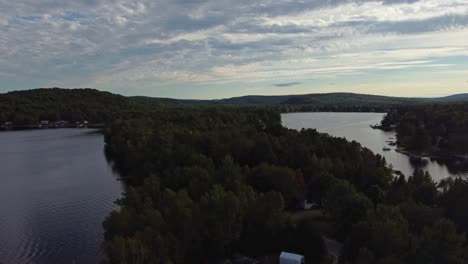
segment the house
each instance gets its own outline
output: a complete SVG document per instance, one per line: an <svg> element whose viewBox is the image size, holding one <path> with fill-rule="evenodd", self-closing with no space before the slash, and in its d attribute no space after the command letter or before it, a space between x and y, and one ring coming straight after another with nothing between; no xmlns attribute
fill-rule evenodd
<svg viewBox="0 0 468 264"><path fill-rule="evenodd" d="M301 204L301 209L306 210L316 209L320 208L320 204L306 200L304 200Z"/></svg>
<svg viewBox="0 0 468 264"><path fill-rule="evenodd" d="M47 120L42 120L44 121L40 121L38 125L38 128L47 128L49 125L49 121Z"/></svg>
<svg viewBox="0 0 468 264"><path fill-rule="evenodd" d="M54 123L55 128L63 128L69 126L69 122L68 121L60 120L62 121L58 121Z"/></svg>
<svg viewBox="0 0 468 264"><path fill-rule="evenodd" d="M76 122L76 127L79 128L87 128L88 126L88 121L84 120L83 122Z"/></svg>
<svg viewBox="0 0 468 264"><path fill-rule="evenodd" d="M280 264L305 264L304 256L292 253L284 252L282 252L280 256L279 263Z"/></svg>
<svg viewBox="0 0 468 264"><path fill-rule="evenodd" d="M11 122L4 122L1 126L5 128L13 126L13 123Z"/></svg>

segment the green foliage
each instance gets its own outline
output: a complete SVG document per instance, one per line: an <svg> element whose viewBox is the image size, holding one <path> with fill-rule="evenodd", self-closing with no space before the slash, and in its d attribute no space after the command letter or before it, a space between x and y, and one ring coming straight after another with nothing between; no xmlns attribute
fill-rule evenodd
<svg viewBox="0 0 468 264"><path fill-rule="evenodd" d="M465 239L463 235L458 234L454 225L451 221L445 219L441 219L433 224L425 227L416 244L413 255L412 263L425 263L434 264L438 263L457 264L463 264L463 246Z"/></svg>
<svg viewBox="0 0 468 264"><path fill-rule="evenodd" d="M295 131L282 127L279 113L264 108L202 107L198 108L162 108L133 119L122 118L109 124L105 130L106 152L124 178L128 187L124 197L119 202L120 210L111 214L104 224L106 232L106 250L112 263L118 263L123 256L116 255L113 244L117 237L144 244L149 253L148 258L165 262L182 263L194 259L207 260L218 257L229 257L236 253L258 256L274 254L286 249L296 252L303 252L310 259L320 260L325 256L322 238L310 222L297 224L290 220L288 211L296 208L298 203L307 197L325 198L335 182L352 182L355 186L345 185L348 200L336 201L335 216L351 213L358 222L372 204L364 194L375 189L384 190L389 186L392 171L385 167L385 162L381 156L376 156L356 143L351 143L309 130ZM131 244L118 242L126 247Z"/></svg>
<svg viewBox="0 0 468 264"><path fill-rule="evenodd" d="M406 214L412 214L412 216L403 214L398 207L379 206L376 210L370 210L366 220L355 226L353 230L348 238L344 249L343 260L358 263L456 263L463 263L463 247L465 240L464 236L457 233L456 229L453 223L446 219L438 217L430 219L421 219L428 214L421 215L415 214L407 209L414 209L420 212L429 209L422 207L418 208L413 204L406 208ZM412 221L408 223L407 217Z"/></svg>
<svg viewBox="0 0 468 264"><path fill-rule="evenodd" d="M366 196L361 193L357 192L353 185L346 181L341 180L332 185L326 197L324 205L324 212L334 221L340 235L345 236L349 233L353 225L364 219L365 216L368 209L372 207L372 203Z"/></svg>
<svg viewBox="0 0 468 264"><path fill-rule="evenodd" d="M407 237L408 237L408 224L397 207L385 206L379 206L375 209L368 210L367 218L355 226L352 231L346 242L343 254L343 259L350 261L360 260L362 262L369 259L376 262L385 260L387 261L391 258L396 258L400 260L405 253Z"/></svg>
<svg viewBox="0 0 468 264"><path fill-rule="evenodd" d="M323 94L287 95L271 96L260 96L254 95L230 98L218 100L190 100L163 98L137 97L131 98L136 101L151 105L164 105L169 106L192 105L248 105L273 105L280 106L283 110L296 111L301 110L309 111L313 110L330 111L336 110L345 111L371 111L377 109L384 109L390 106L395 105L410 104L427 101L427 100L419 98L409 98L393 97L347 93L325 93Z"/></svg>
<svg viewBox="0 0 468 264"><path fill-rule="evenodd" d="M320 263L324 262L326 249L325 243L320 233L316 228L313 223L303 220L296 224L288 234L286 240L287 244L283 246L283 249L288 251L295 252L304 256L307 263Z"/></svg>
<svg viewBox="0 0 468 264"><path fill-rule="evenodd" d="M32 125L37 123L42 120L56 121L61 120L66 120L72 122L87 120L92 123L105 123L109 122L118 116L125 116L132 117L139 113L145 111L146 107L139 103L122 96L90 89L66 89L53 88L49 89L39 89L24 91L18 91L0 94L0 123L7 122L12 122L16 125Z"/></svg>
<svg viewBox="0 0 468 264"><path fill-rule="evenodd" d="M319 263L325 259L326 251L321 232L314 221L307 218L295 222L290 215L305 198L323 205L324 219L331 222L336 236L345 242L342 258L343 263L468 263L468 250L463 233L468 233L468 181L461 179L448 179L436 184L427 173L418 170L411 176L394 178L383 157L361 147L358 143L328 136L311 129L296 131L282 127L279 111L366 111L387 110L390 104L399 111L390 111L382 122L383 127L397 125L398 143L409 150L426 153L465 153L468 148L468 103L401 105L418 100L347 94L233 98L208 104L198 101L189 103L165 98L161 104L172 103L172 107L160 107L161 103L145 98L129 98L89 89L40 89L0 94L0 122L11 121L18 125L36 123L41 120L87 121L105 124L106 153L124 180L126 186L124 196L116 202L121 208L109 214L103 224L105 231L105 249L109 263L206 263L213 260L229 258L238 253L253 256L273 255L285 250L305 255L308 262ZM226 107L225 103L250 105L271 104L276 106Z"/></svg>
<svg viewBox="0 0 468 264"><path fill-rule="evenodd" d="M264 192L271 191L269 190L280 192L284 198L286 202L290 202L295 198L300 198L295 196L299 195L298 191L299 187L299 182L297 181L295 172L291 169L282 167L265 164L263 163L258 166L253 168L249 177L249 183L257 190Z"/></svg>
<svg viewBox="0 0 468 264"><path fill-rule="evenodd" d="M319 263L326 255L321 232L313 220L293 221L290 214L304 198L324 204L325 221L332 223L337 237L346 242L343 251L343 261L351 263L436 263L460 263L463 247L463 238L453 227L452 221L459 230L467 231L468 216L466 180L443 181L438 187L428 174L418 170L407 179L403 177L394 178L384 159L356 143L328 136L311 129L296 131L282 127L279 113L270 108L221 107L186 107L160 108L131 119L123 117L110 123L105 129L106 151L125 180L127 187L124 197L118 202L120 209L110 214L104 223L106 240L105 249L111 263L179 263L208 262L214 259L225 259L237 254L256 256L273 255L285 250L306 255L308 260ZM435 247L441 247L445 254L454 254L453 258L443 258L442 254L433 252ZM438 239L437 243L430 243L430 239Z"/></svg>
<svg viewBox="0 0 468 264"><path fill-rule="evenodd" d="M463 179L447 179L442 181L439 185L442 190L441 194L440 203L441 207L445 209L446 216L454 222L458 228L468 235L468 181Z"/></svg>
<svg viewBox="0 0 468 264"><path fill-rule="evenodd" d="M396 125L398 144L409 150L417 152L442 154L447 152L452 153L466 153L468 148L468 137L466 137L468 130L468 103L464 102L453 102L449 103L425 104L401 107L396 111L388 113L382 123L383 127L388 127L392 125Z"/></svg>

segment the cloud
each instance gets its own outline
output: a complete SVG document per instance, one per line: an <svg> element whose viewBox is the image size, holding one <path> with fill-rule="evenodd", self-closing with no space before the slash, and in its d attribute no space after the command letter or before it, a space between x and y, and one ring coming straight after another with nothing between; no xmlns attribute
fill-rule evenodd
<svg viewBox="0 0 468 264"><path fill-rule="evenodd" d="M278 87L287 87L301 84L301 82L289 82L285 83L281 83L273 84L273 86Z"/></svg>
<svg viewBox="0 0 468 264"><path fill-rule="evenodd" d="M386 0L382 1L314 0L238 0L156 0L118 0L114 1L92 0L61 1L56 0L0 0L0 87L6 91L11 83L25 83L36 86L83 86L110 89L138 86L148 88L155 95L168 84L187 87L193 85L225 85L229 84L250 85L259 82L275 83L276 87L287 88L297 84L283 85L282 80L294 79L301 83L316 79L345 78L362 75L371 71L386 73L399 70L424 70L467 66L462 60L446 62L451 58L468 56L468 43L461 41L468 38L468 2L461 0Z"/></svg>

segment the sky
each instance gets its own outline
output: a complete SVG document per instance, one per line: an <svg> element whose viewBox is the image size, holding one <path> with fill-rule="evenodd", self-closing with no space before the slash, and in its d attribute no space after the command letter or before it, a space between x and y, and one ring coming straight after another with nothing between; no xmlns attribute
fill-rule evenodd
<svg viewBox="0 0 468 264"><path fill-rule="evenodd" d="M431 97L468 92L468 0L392 0L370 1L330 0L111 0L0 0L0 92L41 87L88 87L126 95L143 95L161 97L210 99L255 94L265 95L346 92L412 97Z"/></svg>

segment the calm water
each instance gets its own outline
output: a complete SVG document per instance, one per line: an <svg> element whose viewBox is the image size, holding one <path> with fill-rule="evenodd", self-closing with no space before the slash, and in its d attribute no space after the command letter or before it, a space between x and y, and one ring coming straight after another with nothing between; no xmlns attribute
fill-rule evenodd
<svg viewBox="0 0 468 264"><path fill-rule="evenodd" d="M313 128L320 132L327 133L333 136L339 137L343 137L350 141L354 140L376 153L383 155L388 163L393 165L394 169L402 172L406 175L411 175L415 168L411 163L407 155L395 152L395 147L390 146L385 142L391 139L396 139L395 132L386 132L370 128L370 125L379 124L385 114L379 113L290 113L282 115L282 121L284 126L292 129ZM450 172L446 166L442 165L435 161L428 160L428 163L420 168L429 172L436 181L448 177L468 177L468 173L456 173ZM383 147L389 147L392 151L383 151Z"/></svg>
<svg viewBox="0 0 468 264"><path fill-rule="evenodd" d="M113 202L120 196L121 187L105 158L103 136L95 131L82 129L52 129L14 132L0 132L0 263L98 263L102 255L101 246L103 238L102 223L105 217L115 206Z"/></svg>

